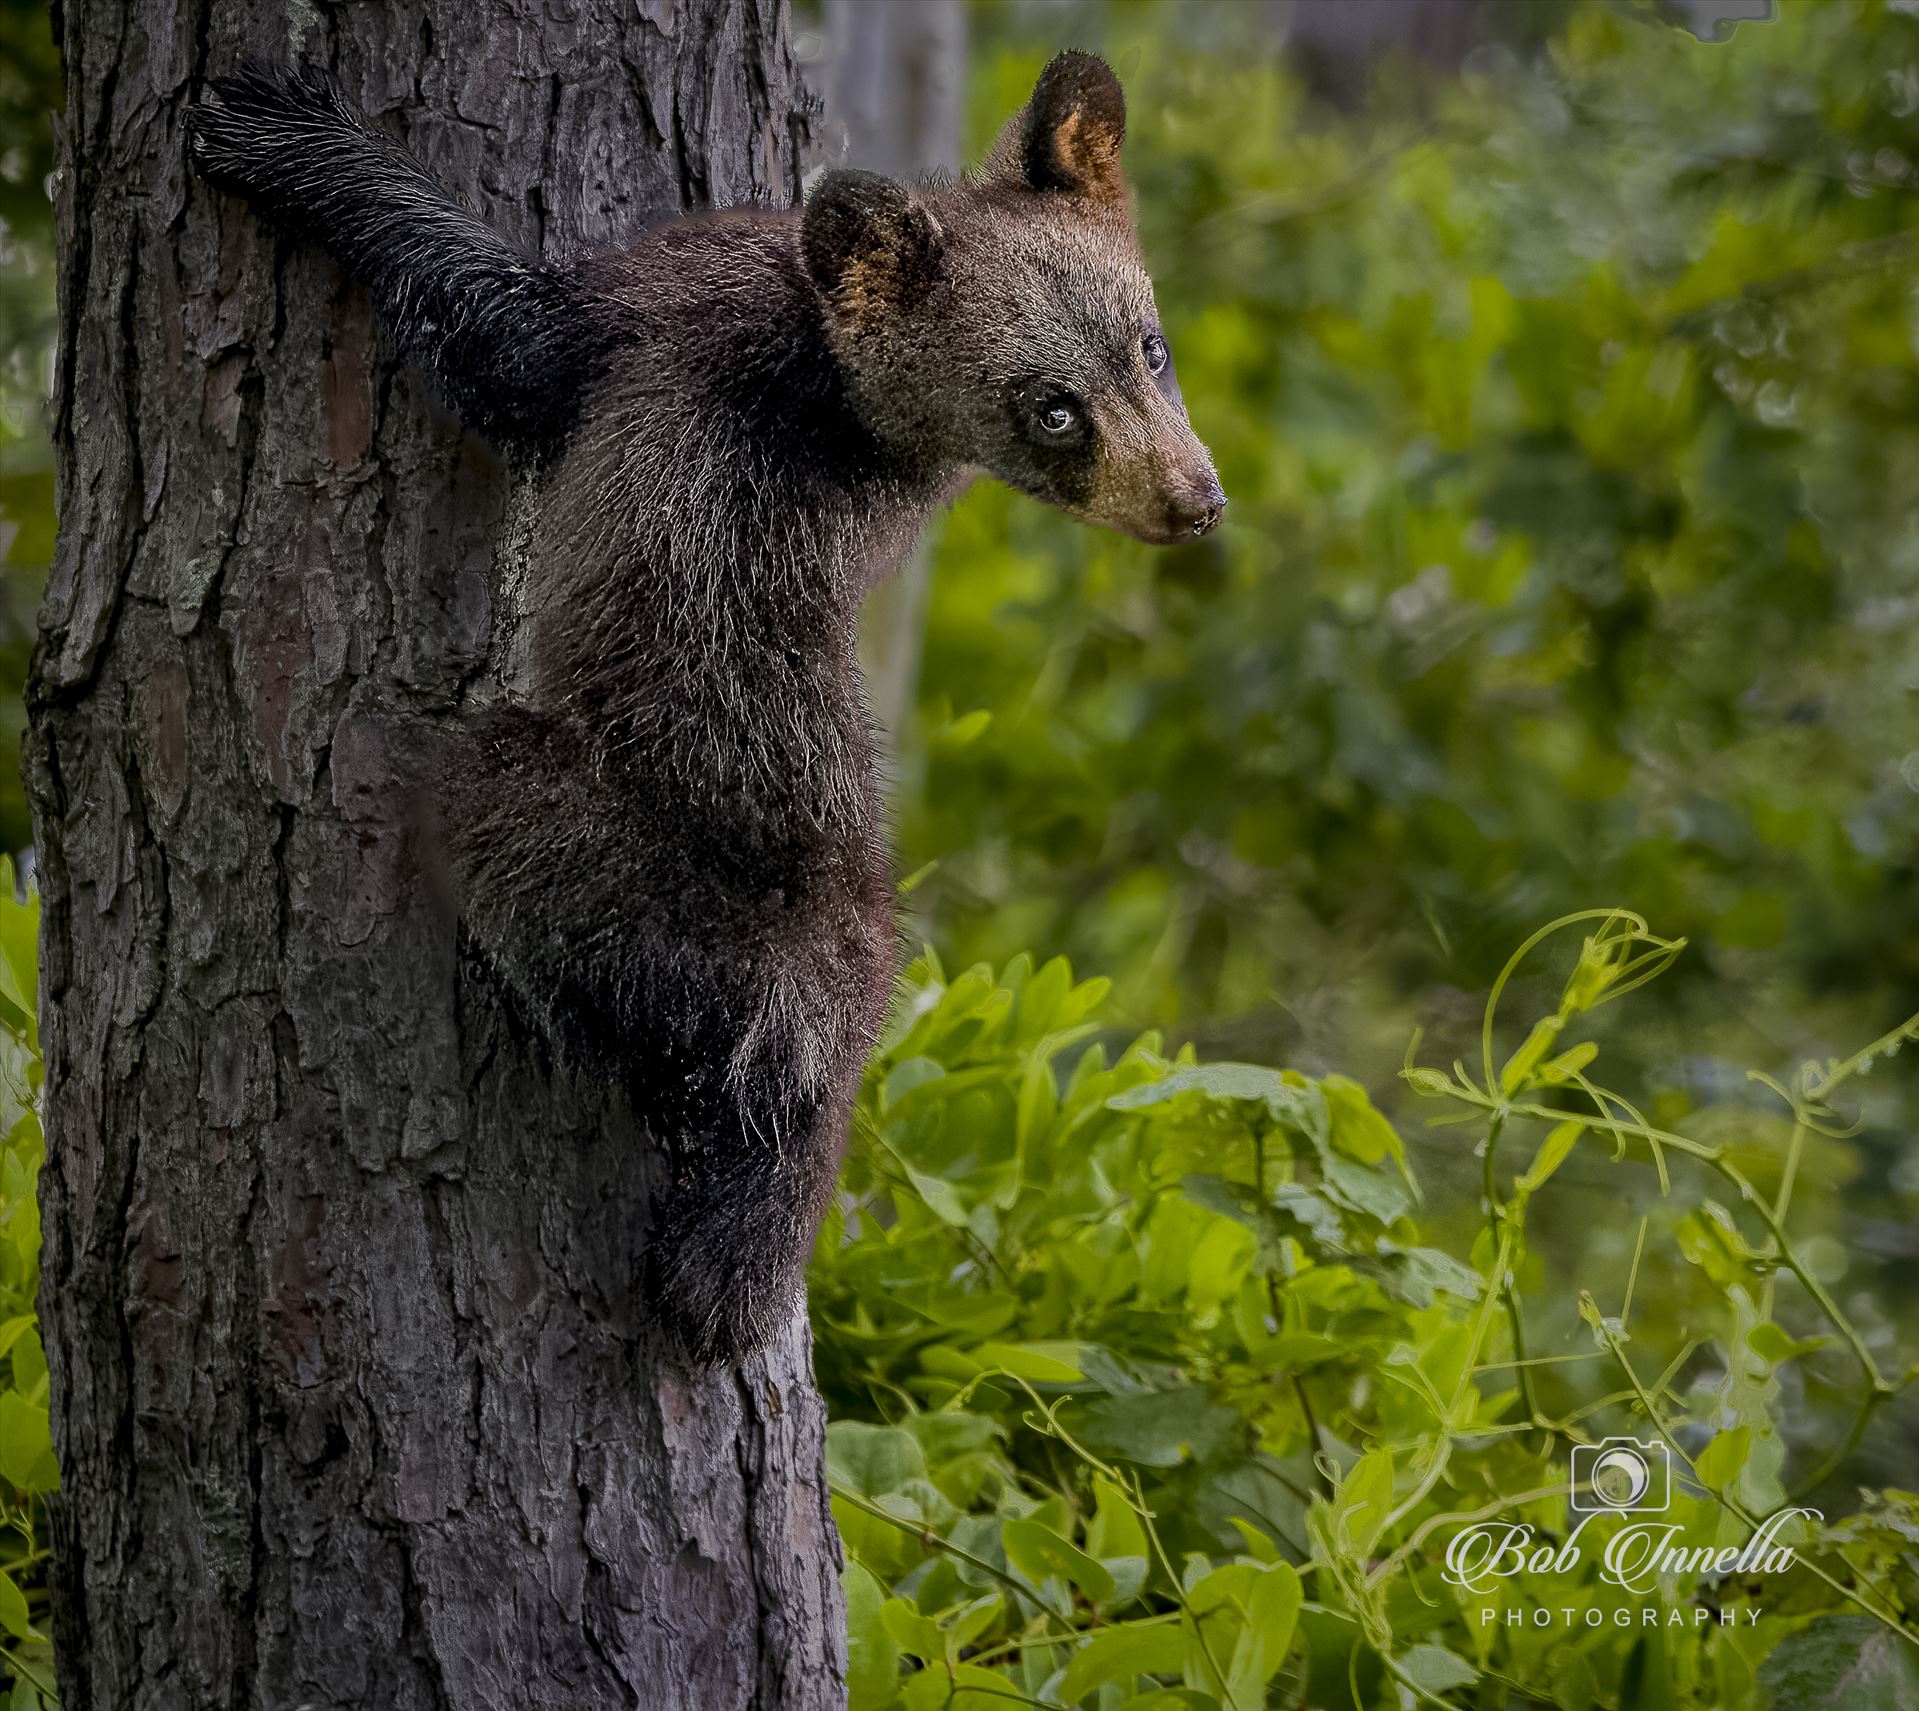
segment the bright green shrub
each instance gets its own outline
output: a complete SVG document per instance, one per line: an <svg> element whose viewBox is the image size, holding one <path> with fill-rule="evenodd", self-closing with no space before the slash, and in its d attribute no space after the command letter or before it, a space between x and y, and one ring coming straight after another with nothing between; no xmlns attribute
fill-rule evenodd
<svg viewBox="0 0 1919 1711"><path fill-rule="evenodd" d="M58 1478L48 1426L48 1373L35 1316L41 1236L35 1188L44 1147L38 1112L42 1074L36 1023L38 898L17 899L12 864L0 857L0 1328L0 1673L13 1677L7 1711L34 1711L51 1702L52 1658L45 1637L45 1499L57 1488Z"/></svg>
<svg viewBox="0 0 1919 1711"><path fill-rule="evenodd" d="M1669 1515L1688 1546L1735 1546L1803 1484L1829 1491L1830 1445L1787 1452L1781 1389L1807 1363L1850 1394L1859 1431L1910 1376L1865 1341L1785 1234L1805 1147L1838 1125L1827 1100L1903 1034L1785 1089L1790 1166L1765 1177L1740 1146L1653 1128L1592 1078L1591 1012L1660 973L1680 950L1620 912L1558 923L1586 929L1559 1005L1514 1046L1489 1009L1481 1063L1405 1073L1482 1156L1488 1206L1468 1262L1421 1240L1422 1207L1399 1138L1352 1081L1163 1056L1152 1034L1114 1052L1092 1038L1104 982L1075 983L1063 961L946 977L929 953L867 1078L861 1138L813 1268L816 1364L831 1410L829 1465L845 1544L855 1711L987 1711L1011 1702L1137 1711L1471 1704L1741 1711L1837 1703L1841 1676L1888 1707L1918 1702L1919 1496L1888 1491L1845 1519L1795 1533L1799 1564L1772 1575L1671 1574L1642 1596L1600 1582L1598 1546L1627 1520L1598 1516L1584 1561L1482 1593L1443 1580L1444 1549L1469 1520L1512 1516L1565 1536L1570 1445L1628 1433L1669 1446L1678 1483ZM1670 1217L1642 1223L1629 1269L1584 1280L1576 1347L1529 1342L1527 1215L1581 1149L1671 1179ZM1537 1605L1573 1615L1554 1627L1510 1626Z"/></svg>

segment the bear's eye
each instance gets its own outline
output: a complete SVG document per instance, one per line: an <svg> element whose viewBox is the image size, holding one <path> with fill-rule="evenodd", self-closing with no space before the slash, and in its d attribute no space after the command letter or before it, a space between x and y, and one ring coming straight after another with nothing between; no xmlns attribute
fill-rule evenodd
<svg viewBox="0 0 1919 1711"><path fill-rule="evenodd" d="M1156 376L1165 370L1169 354L1166 343L1158 332L1150 332L1143 338L1142 351L1146 365L1150 373Z"/></svg>
<svg viewBox="0 0 1919 1711"><path fill-rule="evenodd" d="M1071 389L1050 377L1036 376L1018 384L1010 399L1013 427L1019 435L1048 454L1086 443L1095 435L1086 402Z"/></svg>

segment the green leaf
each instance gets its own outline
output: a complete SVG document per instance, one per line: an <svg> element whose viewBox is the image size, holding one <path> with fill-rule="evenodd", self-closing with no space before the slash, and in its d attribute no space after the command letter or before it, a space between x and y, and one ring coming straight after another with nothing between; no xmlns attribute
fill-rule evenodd
<svg viewBox="0 0 1919 1711"><path fill-rule="evenodd" d="M990 726L993 715L991 709L975 709L953 720L943 730L935 733L935 739L948 747L955 749L966 747L978 739Z"/></svg>
<svg viewBox="0 0 1919 1711"><path fill-rule="evenodd" d="M997 1368L1036 1384L1079 1384L1085 1376L1080 1365L1080 1345L1067 1341L1047 1341L1018 1344L991 1342L981 1345L971 1353L984 1370Z"/></svg>
<svg viewBox="0 0 1919 1711"><path fill-rule="evenodd" d="M1827 1615L1786 1636L1759 1667L1759 1679L1771 1711L1907 1711L1919 1703L1919 1651L1878 1622L1861 1614Z"/></svg>
<svg viewBox="0 0 1919 1711"><path fill-rule="evenodd" d="M1363 1642L1361 1625L1350 1613L1312 1602L1302 1603L1298 1626L1307 1651L1309 1682L1320 1684L1311 1697L1315 1711L1374 1711L1383 1681L1383 1667L1377 1654Z"/></svg>
<svg viewBox="0 0 1919 1711"><path fill-rule="evenodd" d="M1016 1131L1018 1145L1028 1166L1032 1168L1032 1150L1040 1138L1050 1130L1057 1116L1058 1102L1056 1081L1051 1063L1047 1057L1036 1053L1027 1063L1020 1082L1017 1106Z"/></svg>
<svg viewBox="0 0 1919 1711"><path fill-rule="evenodd" d="M963 1510L972 1509L1003 1491L1013 1477L1000 1447L1003 1434L996 1420L982 1414L946 1410L904 1416L899 1424L919 1442L927 1465L929 1478L954 1505Z"/></svg>
<svg viewBox="0 0 1919 1711"><path fill-rule="evenodd" d="M1335 1541L1344 1540L1353 1554L1362 1560L1370 1555L1393 1505L1394 1473L1390 1452L1380 1449L1365 1453L1340 1482L1331 1504Z"/></svg>
<svg viewBox="0 0 1919 1711"><path fill-rule="evenodd" d="M15 1385L29 1400L42 1402L46 1400L48 1373L45 1353L37 1328L30 1327L14 1341L11 1350L11 1366Z"/></svg>
<svg viewBox="0 0 1919 1711"><path fill-rule="evenodd" d="M1114 1591L1099 1602L1099 1608L1106 1613L1127 1608L1138 1598L1145 1586L1151 1569L1150 1559L1145 1554L1105 1556L1099 1559L1113 1577Z"/></svg>
<svg viewBox="0 0 1919 1711"><path fill-rule="evenodd" d="M944 1663L949 1655L946 1635L937 1622L919 1612L911 1602L903 1598L893 1597L886 1600L880 1612L880 1619L887 1634L895 1643L899 1651L932 1664Z"/></svg>
<svg viewBox="0 0 1919 1711"><path fill-rule="evenodd" d="M994 1372L1004 1372L1036 1385L1070 1385L1084 1382L1083 1370L1069 1357L1077 1354L1079 1345L1068 1343L1021 1345L986 1342L970 1350L937 1343L920 1351L920 1365L930 1374L963 1382Z"/></svg>
<svg viewBox="0 0 1919 1711"><path fill-rule="evenodd" d="M1143 1524L1128 1498L1111 1480L1095 1475L1093 1482L1095 1513L1087 1528L1087 1546L1091 1554L1102 1559L1118 1557L1146 1557L1148 1542Z"/></svg>
<svg viewBox="0 0 1919 1711"><path fill-rule="evenodd" d="M0 995L14 1004L30 1027L37 1017L38 964L37 944L40 909L37 896L31 897L25 906L14 902L17 879L12 859L0 856Z"/></svg>
<svg viewBox="0 0 1919 1711"><path fill-rule="evenodd" d="M1725 1207L1709 1201L1682 1217L1675 1234L1682 1253L1722 1289L1751 1282L1764 1268L1759 1254L1749 1245Z"/></svg>
<svg viewBox="0 0 1919 1711"><path fill-rule="evenodd" d="M1479 1672L1458 1655L1441 1646L1426 1644L1412 1647L1395 1660L1401 1673L1425 1691L1437 1696L1478 1681Z"/></svg>
<svg viewBox="0 0 1919 1711"><path fill-rule="evenodd" d="M1355 1272L1376 1277L1384 1288L1397 1299L1416 1308L1430 1308L1437 1293L1444 1292L1466 1300L1478 1299L1483 1282L1474 1271L1443 1251L1427 1248L1400 1248L1388 1240L1380 1240L1374 1254L1351 1257L1348 1262Z"/></svg>
<svg viewBox="0 0 1919 1711"><path fill-rule="evenodd" d="M1006 1678L994 1671L970 1664L924 1670L908 1678L901 1696L907 1711L1009 1711Z"/></svg>
<svg viewBox="0 0 1919 1711"><path fill-rule="evenodd" d="M1272 1538L1240 1516L1229 1517L1230 1523L1239 1535L1247 1555L1262 1564L1269 1565L1283 1560Z"/></svg>
<svg viewBox="0 0 1919 1711"><path fill-rule="evenodd" d="M1696 1459L1695 1469L1702 1484L1710 1491L1722 1494L1730 1490L1746 1465L1752 1442L1751 1426L1741 1425L1718 1433Z"/></svg>
<svg viewBox="0 0 1919 1711"><path fill-rule="evenodd" d="M36 1331L37 1317L31 1313L16 1316L0 1324L0 1356L9 1353L17 1341L26 1333Z"/></svg>
<svg viewBox="0 0 1919 1711"><path fill-rule="evenodd" d="M927 1470L923 1452L914 1435L900 1428L855 1421L834 1421L827 1431L827 1468L832 1479L871 1499L897 1490L911 1481L926 1479Z"/></svg>
<svg viewBox="0 0 1919 1711"><path fill-rule="evenodd" d="M1187 1386L1170 1390L1104 1397L1081 1405L1075 1435L1093 1451L1147 1466L1171 1468L1189 1459L1203 1463L1222 1450L1236 1432L1244 1431L1238 1411L1214 1402L1202 1386Z"/></svg>
<svg viewBox="0 0 1919 1711"><path fill-rule="evenodd" d="M1331 1122L1331 1135L1333 1148L1369 1165L1390 1158L1403 1173L1407 1168L1403 1143L1394 1128L1372 1103L1359 1083L1340 1075L1326 1075L1317 1084L1325 1098Z"/></svg>
<svg viewBox="0 0 1919 1711"><path fill-rule="evenodd" d="M1414 1207L1413 1193L1407 1179L1400 1174L1364 1164L1340 1154L1329 1154L1321 1159L1325 1193L1338 1204L1377 1220L1380 1225L1390 1225Z"/></svg>
<svg viewBox="0 0 1919 1711"><path fill-rule="evenodd" d="M1540 1187L1557 1171L1586 1129L1586 1125L1576 1120L1569 1120L1554 1127L1540 1147L1531 1166L1517 1185L1523 1194L1529 1195Z"/></svg>
<svg viewBox="0 0 1919 1711"><path fill-rule="evenodd" d="M1256 1263L1263 1272L1284 1269L1284 1241L1289 1238L1302 1242L1315 1258L1343 1254L1350 1245L1338 1210L1319 1194L1293 1183L1281 1183L1267 1199L1247 1185L1211 1176L1188 1176L1180 1184L1188 1199L1209 1211L1228 1217L1252 1231L1258 1242Z"/></svg>
<svg viewBox="0 0 1919 1711"><path fill-rule="evenodd" d="M1653 1628L1638 1635L1627 1655L1620 1679L1619 1703L1633 1711L1681 1711L1681 1703L1673 1669L1672 1648L1663 1629Z"/></svg>
<svg viewBox="0 0 1919 1711"><path fill-rule="evenodd" d="M38 1638L31 1626L29 1608L25 1597L10 1573L0 1571L0 1626L17 1639L25 1640Z"/></svg>
<svg viewBox="0 0 1919 1711"><path fill-rule="evenodd" d="M1510 1096L1523 1086L1558 1038L1565 1024L1564 1017L1556 1015L1537 1022L1522 1045L1509 1059L1501 1071L1500 1080L1502 1093Z"/></svg>
<svg viewBox="0 0 1919 1711"><path fill-rule="evenodd" d="M945 1179L926 1172L909 1162L905 1166L911 1185L931 1212L944 1223L957 1228L969 1228L970 1211L957 1189Z"/></svg>
<svg viewBox="0 0 1919 1711"><path fill-rule="evenodd" d="M1298 1573L1289 1563L1280 1562L1255 1569L1251 1596L1247 1601L1248 1623L1237 1644L1228 1676L1245 1691L1238 1696L1245 1703L1259 1703L1266 1685L1278 1674L1292 1645L1304 1593Z"/></svg>
<svg viewBox="0 0 1919 1711"><path fill-rule="evenodd" d="M1114 1577L1104 1565L1040 1522L1013 1518L1003 1523L1002 1536L1007 1559L1038 1585L1050 1577L1065 1580L1096 1604L1111 1598L1115 1590Z"/></svg>
<svg viewBox="0 0 1919 1711"><path fill-rule="evenodd" d="M0 1390L0 1477L22 1492L33 1494L52 1492L57 1486L57 1471L51 1444L46 1405L32 1402L15 1390Z"/></svg>
<svg viewBox="0 0 1919 1711"><path fill-rule="evenodd" d="M914 1056L895 1063L885 1076L880 1088L880 1101L883 1111L899 1106L910 1094L945 1079L947 1071L937 1060L924 1056Z"/></svg>
<svg viewBox="0 0 1919 1711"><path fill-rule="evenodd" d="M1043 1038L1058 1022L1061 1008L1068 998L1073 985L1070 967L1064 957L1053 957L1039 970L1020 992L1016 1007L1016 1038L1030 1044Z"/></svg>
<svg viewBox="0 0 1919 1711"><path fill-rule="evenodd" d="M1285 1080L1283 1073L1263 1066L1235 1063L1217 1063L1180 1068L1158 1081L1125 1091L1107 1101L1113 1109L1131 1111L1155 1106L1193 1094L1224 1101L1254 1101L1268 1106L1277 1115L1291 1111L1297 1103L1299 1090Z"/></svg>
<svg viewBox="0 0 1919 1711"><path fill-rule="evenodd" d="M900 1649L882 1620L882 1607L888 1602L879 1581L859 1562L849 1561L841 1577L847 1610L849 1711L883 1711L898 1698Z"/></svg>
<svg viewBox="0 0 1919 1711"><path fill-rule="evenodd" d="M1748 1347L1770 1366L1777 1366L1789 1360L1829 1345L1831 1337L1819 1336L1796 1340L1772 1321L1761 1321L1748 1332L1746 1339Z"/></svg>
<svg viewBox="0 0 1919 1711"><path fill-rule="evenodd" d="M1161 1622L1155 1625L1121 1624L1097 1631L1073 1654L1059 1685L1059 1696L1071 1705L1108 1683L1127 1683L1140 1676L1178 1675L1183 1664L1185 1640L1178 1626Z"/></svg>
<svg viewBox="0 0 1919 1711"><path fill-rule="evenodd" d="M1538 1067L1534 1077L1535 1084L1555 1086L1564 1084L1583 1072L1598 1055L1598 1045L1594 1042L1586 1040Z"/></svg>
<svg viewBox="0 0 1919 1711"><path fill-rule="evenodd" d="M919 1536L926 1530L946 1532L958 1518L953 1508L932 1483L921 1480L875 1500L878 1507L905 1525L895 1525L854 1506L836 1493L832 1497L833 1514L848 1556L865 1564L885 1586L895 1583L925 1559L930 1549Z"/></svg>
<svg viewBox="0 0 1919 1711"><path fill-rule="evenodd" d="M1280 1669L1291 1646L1302 1602L1300 1577L1290 1564L1232 1563L1202 1575L1189 1587L1181 1626L1186 1638L1184 1666L1188 1684L1202 1686L1243 1707L1264 1704L1264 1687ZM1225 1674L1222 1682L1214 1673L1213 1660L1222 1661ZM1199 1645L1199 1632L1206 1633L1211 1647Z"/></svg>
<svg viewBox="0 0 1919 1711"><path fill-rule="evenodd" d="M1005 1609L1005 1598L996 1592L974 1600L953 1613L941 1624L947 1638L949 1656L955 1657L979 1638Z"/></svg>

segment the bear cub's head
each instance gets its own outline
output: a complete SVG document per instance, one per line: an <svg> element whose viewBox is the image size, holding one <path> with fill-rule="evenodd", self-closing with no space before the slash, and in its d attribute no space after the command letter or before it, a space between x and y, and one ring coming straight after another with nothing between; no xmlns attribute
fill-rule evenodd
<svg viewBox="0 0 1919 1711"><path fill-rule="evenodd" d="M1225 501L1211 459L1189 423L1138 246L1119 161L1125 126L1124 94L1110 69L1095 56L1068 52L1052 61L982 167L957 184L910 186L856 170L826 173L806 202L801 234L807 268L821 295L831 340L858 408L882 439L935 461L984 468L1011 485L1076 516L1163 545L1205 534L1216 525Z"/></svg>

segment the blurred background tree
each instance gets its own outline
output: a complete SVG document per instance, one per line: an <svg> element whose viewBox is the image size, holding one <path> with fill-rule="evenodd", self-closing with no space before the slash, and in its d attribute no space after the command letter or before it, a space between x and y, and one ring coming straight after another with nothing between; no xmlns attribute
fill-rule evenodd
<svg viewBox="0 0 1919 1711"><path fill-rule="evenodd" d="M55 326L51 204L47 184L53 157L52 115L60 101L59 66L47 9L33 0L0 0L0 573L0 804L0 848L25 850L30 836L19 762L19 739L25 723L22 695L36 611L53 548L53 462L47 414Z"/></svg>

